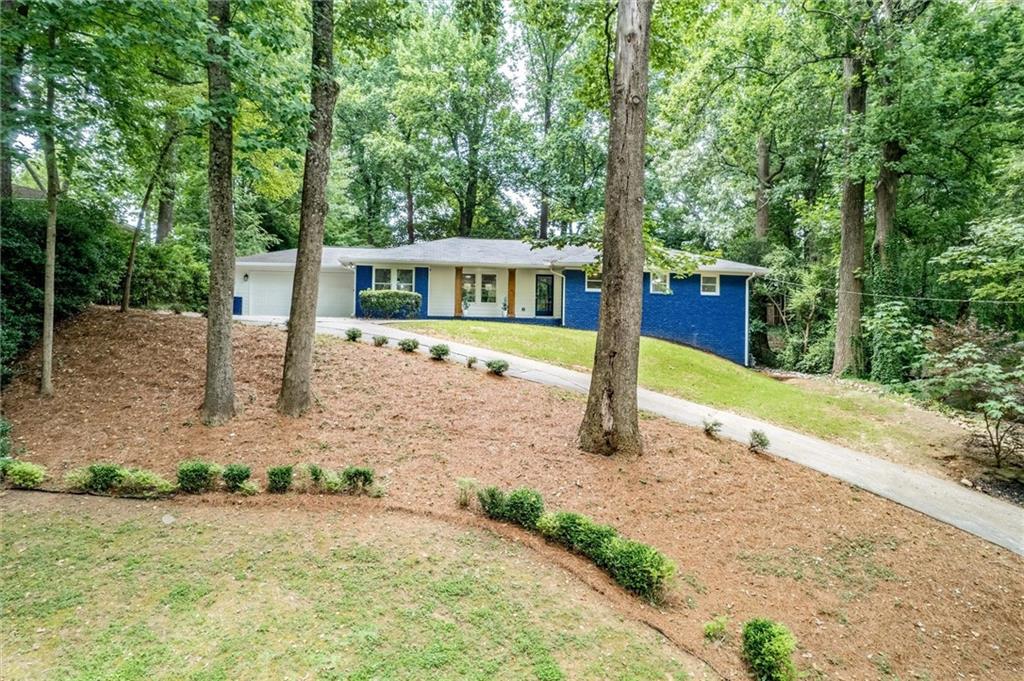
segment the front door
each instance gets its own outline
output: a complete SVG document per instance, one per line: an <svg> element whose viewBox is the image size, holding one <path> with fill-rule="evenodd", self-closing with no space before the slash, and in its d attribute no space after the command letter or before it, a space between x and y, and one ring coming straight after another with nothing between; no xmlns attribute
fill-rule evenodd
<svg viewBox="0 0 1024 681"><path fill-rule="evenodd" d="M550 274L536 274L535 299L535 312L536 316L553 316L554 306L554 275Z"/></svg>

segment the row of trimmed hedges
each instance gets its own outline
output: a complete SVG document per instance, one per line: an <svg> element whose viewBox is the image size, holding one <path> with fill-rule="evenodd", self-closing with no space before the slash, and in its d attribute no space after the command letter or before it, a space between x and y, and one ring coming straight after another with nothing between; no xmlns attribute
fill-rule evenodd
<svg viewBox="0 0 1024 681"><path fill-rule="evenodd" d="M564 512L546 513L541 493L529 488L518 488L507 494L496 487L488 487L478 492L478 500L485 515L496 520L515 523L588 558L611 575L621 586L651 601L660 601L676 569L674 563L653 547L621 537L615 528L597 523L582 514ZM465 493L460 486L460 495Z"/></svg>

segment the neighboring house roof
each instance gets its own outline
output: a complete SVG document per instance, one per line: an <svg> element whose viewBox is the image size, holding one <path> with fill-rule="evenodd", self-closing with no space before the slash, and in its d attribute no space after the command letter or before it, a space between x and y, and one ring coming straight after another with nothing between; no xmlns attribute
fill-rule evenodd
<svg viewBox="0 0 1024 681"><path fill-rule="evenodd" d="M581 267L593 263L599 254L595 249L579 246L533 248L529 242L507 239L486 239L456 237L432 241L426 241L390 248L352 248L324 247L322 263L326 267L359 264L397 264L489 266L532 268ZM291 249L239 258L237 263L274 267L294 266L296 250ZM718 259L714 262L698 266L699 271L712 273L767 274L767 269L747 264Z"/></svg>
<svg viewBox="0 0 1024 681"><path fill-rule="evenodd" d="M39 200L45 200L47 196L45 191L37 188L14 184L12 187L12 194L13 198Z"/></svg>

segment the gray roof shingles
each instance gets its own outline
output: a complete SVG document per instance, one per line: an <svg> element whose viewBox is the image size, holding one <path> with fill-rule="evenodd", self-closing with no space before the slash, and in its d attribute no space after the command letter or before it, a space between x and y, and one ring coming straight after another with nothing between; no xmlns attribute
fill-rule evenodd
<svg viewBox="0 0 1024 681"><path fill-rule="evenodd" d="M597 251L588 247L571 246L561 249L553 247L532 248L528 242L506 239L484 239L455 237L433 241L426 241L390 248L360 248L324 247L321 263L326 266L385 263L517 267L530 268L578 267L592 263L597 256ZM237 258L238 264L286 266L295 262L296 250L290 249ZM704 265L698 268L704 272L724 272L764 274L768 271L763 268L726 260L718 260L713 264Z"/></svg>

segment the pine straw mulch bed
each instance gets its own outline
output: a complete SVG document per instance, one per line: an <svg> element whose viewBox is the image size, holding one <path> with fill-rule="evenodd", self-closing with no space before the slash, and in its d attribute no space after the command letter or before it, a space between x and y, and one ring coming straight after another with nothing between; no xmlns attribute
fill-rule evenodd
<svg viewBox="0 0 1024 681"><path fill-rule="evenodd" d="M649 622L732 678L744 678L737 626L752 616L769 616L788 624L800 642L796 664L813 678L1020 679L1024 673L1024 559L912 511L786 461L750 453L739 444L710 440L698 431L655 418L643 419L646 454L632 459L598 457L579 452L573 440L585 404L581 396L399 352L331 338L317 343L316 406L303 420L282 419L274 410L285 337L280 330L235 325L237 417L224 427L206 428L198 422L204 366L204 319L94 308L60 329L55 348L55 397L45 401L35 395L36 357L29 357L25 373L4 391L4 410L26 459L44 464L56 481L71 468L102 460L148 468L172 478L178 462L190 458L251 464L261 480L266 466L307 461L334 467L356 464L370 465L386 480L387 506L455 520L467 513L454 508L455 479L465 477L505 487L528 485L541 490L549 507L586 513L664 551L680 565L681 576L664 608L654 609L616 588L604 575L553 548L543 551L606 595L621 611ZM312 495L263 496L242 500L219 494L177 500L183 503L268 505L325 513L352 500ZM705 645L701 624L719 614L729 614L731 637L724 645Z"/></svg>

